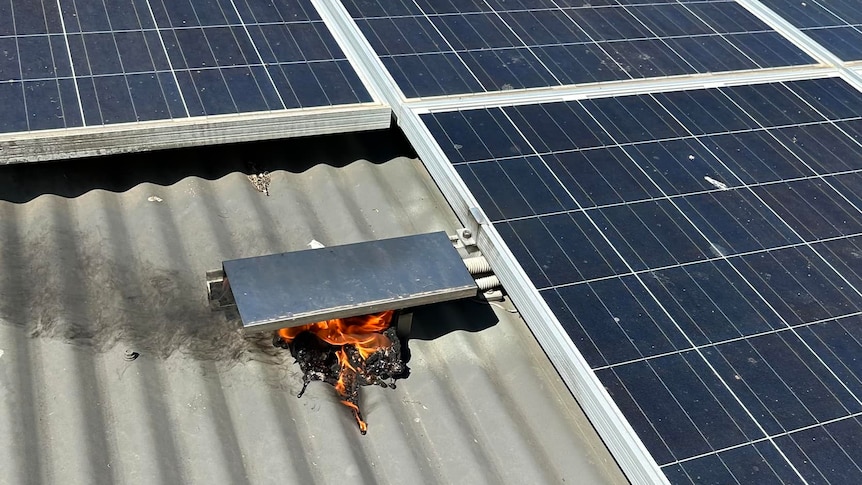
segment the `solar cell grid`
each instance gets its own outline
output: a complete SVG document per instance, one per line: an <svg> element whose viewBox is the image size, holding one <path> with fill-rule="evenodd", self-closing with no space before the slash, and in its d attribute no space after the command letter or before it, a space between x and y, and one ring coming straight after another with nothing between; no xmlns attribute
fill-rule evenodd
<svg viewBox="0 0 862 485"><path fill-rule="evenodd" d="M852 0L814 0L799 2L789 2L785 0L761 0L762 3L789 21L817 42L821 44L845 61L851 61L862 60L862 16L858 3Z"/></svg>
<svg viewBox="0 0 862 485"><path fill-rule="evenodd" d="M726 0L694 2L663 1L643 2L564 2L552 0L533 2L472 1L468 2L417 2L401 0L386 3L346 0L344 4L407 98L437 95L447 95L673 75L811 64L811 59L736 3Z"/></svg>
<svg viewBox="0 0 862 485"><path fill-rule="evenodd" d="M824 241L813 245L814 248L856 288L862 287L862 238L855 236L851 237L845 237Z"/></svg>
<svg viewBox="0 0 862 485"><path fill-rule="evenodd" d="M829 467L828 455L810 450L807 439L820 435L838 450L862 436L851 431L862 409L862 386L855 352L856 336L846 343L847 328L862 315L862 244L862 226L858 108L862 96L840 79L828 79L430 114L422 118L555 315L654 458L673 483L748 481L797 482L819 476L842 483L858 469Z"/></svg>
<svg viewBox="0 0 862 485"><path fill-rule="evenodd" d="M0 116L0 131L5 133L154 120L166 120L218 114L232 114L370 102L370 96L310 3L296 0L280 0L272 3L255 0L160 1L156 0L62 0L58 2L10 0L0 4L0 91L5 106Z"/></svg>

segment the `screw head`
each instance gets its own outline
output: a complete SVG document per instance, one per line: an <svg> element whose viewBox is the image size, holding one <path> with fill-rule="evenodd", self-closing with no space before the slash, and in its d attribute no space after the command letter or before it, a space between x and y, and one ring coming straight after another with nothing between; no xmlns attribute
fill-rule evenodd
<svg viewBox="0 0 862 485"><path fill-rule="evenodd" d="M462 237L468 239L472 237L472 231L468 229L464 229L462 232Z"/></svg>

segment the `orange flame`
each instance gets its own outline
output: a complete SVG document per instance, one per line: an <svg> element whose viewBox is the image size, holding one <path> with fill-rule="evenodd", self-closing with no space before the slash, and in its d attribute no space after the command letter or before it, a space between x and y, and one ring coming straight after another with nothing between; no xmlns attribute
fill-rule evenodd
<svg viewBox="0 0 862 485"><path fill-rule="evenodd" d="M378 349L390 346L391 342L388 338L380 333L388 327L394 315L394 310L383 312L360 316L329 320L296 327L285 328L278 330L278 334L285 342L290 343L301 333L305 331L311 332L324 341L332 345L341 346L350 344L354 346L365 360Z"/></svg>
<svg viewBox="0 0 862 485"><path fill-rule="evenodd" d="M340 367L339 377L334 387L340 396L345 398L340 402L350 408L363 434L367 431L367 424L362 418L360 411L357 405L347 400L347 386L346 379L354 379L358 370L350 362L347 352L342 347L346 345L353 345L362 357L366 359L379 349L392 346L392 341L381 333L388 328L395 312L391 310L374 314L338 319L333 319L302 326L279 329L277 333L284 342L290 343L300 334L307 331L315 335L322 340L332 345L341 347L336 352Z"/></svg>
<svg viewBox="0 0 862 485"><path fill-rule="evenodd" d="M353 375L350 377L355 377L356 369L350 363L347 354L342 348L335 353L341 365L341 369L339 374L339 378L334 387L340 396L346 396L347 392L345 378L349 374ZM340 402L351 409L360 428L361 433L365 434L367 430L367 423L362 419L359 408L357 405L347 400L341 400Z"/></svg>

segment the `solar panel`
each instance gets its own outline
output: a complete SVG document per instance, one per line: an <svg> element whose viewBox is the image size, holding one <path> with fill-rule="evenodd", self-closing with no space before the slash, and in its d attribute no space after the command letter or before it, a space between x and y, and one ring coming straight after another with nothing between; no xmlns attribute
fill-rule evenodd
<svg viewBox="0 0 862 485"><path fill-rule="evenodd" d="M795 2L789 2L785 0L761 0L762 3L786 19L813 39L829 49L844 61L851 61L862 60L862 13L857 2L850 0L810 0Z"/></svg>
<svg viewBox="0 0 862 485"><path fill-rule="evenodd" d="M375 102L308 0L199 0L78 0L71 2L12 0L0 4L0 94L4 107L0 114L0 135L9 151L19 149L23 141L53 136L106 133L102 128L132 123L131 130L149 130L161 126L169 130L192 123L202 131L215 130L209 141L219 141L218 125L235 131L224 138L251 139L263 137L261 123L249 123L252 113L271 122L270 136L288 132L288 123L297 124L297 113L306 113L301 122L325 125L328 121L312 108L340 107L342 117L351 106L357 114L345 116L354 122L379 127L388 126L389 111ZM202 143L181 130L164 144ZM44 158L45 142L20 156ZM61 143L53 155L67 156L72 143ZM142 140L112 140L120 145L117 150L136 149L128 144ZM112 149L102 136L101 152ZM331 132L345 129L329 121ZM158 141L150 139L144 145L158 145ZM241 118L247 125L229 123ZM151 122L179 121L165 125Z"/></svg>
<svg viewBox="0 0 862 485"><path fill-rule="evenodd" d="M0 9L0 163L388 127L391 113L376 96L384 97L463 222L491 225L474 236L544 346L563 376L632 478L652 483L658 472L674 483L858 482L861 474L862 367L856 358L862 345L862 126L862 95L838 74L862 88L862 77L763 6L770 7L846 61L860 60L858 7L852 1L645 0L583 1L561 0L75 0L7 0ZM635 450L629 463L619 450Z"/></svg>
<svg viewBox="0 0 862 485"><path fill-rule="evenodd" d="M398 0L384 2L345 0L344 4L402 91L408 98L438 95L449 95L675 75L812 64L813 60L735 2L725 1L681 2L672 1L642 2L595 2L589 3L548 0L538 2L488 1L453 2Z"/></svg>
<svg viewBox="0 0 862 485"><path fill-rule="evenodd" d="M661 470L672 483L785 483L808 482L857 483L862 477L859 442L862 405L862 366L859 361L862 314L862 118L862 94L837 77L810 80L464 110L441 110L420 116L570 339ZM561 372L571 372L571 362L556 362Z"/></svg>

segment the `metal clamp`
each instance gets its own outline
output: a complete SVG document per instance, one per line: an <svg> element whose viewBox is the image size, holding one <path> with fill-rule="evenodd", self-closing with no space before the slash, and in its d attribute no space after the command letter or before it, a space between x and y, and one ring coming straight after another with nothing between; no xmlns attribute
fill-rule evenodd
<svg viewBox="0 0 862 485"><path fill-rule="evenodd" d="M207 297L211 310L222 310L236 305L228 280L223 269L206 271Z"/></svg>

